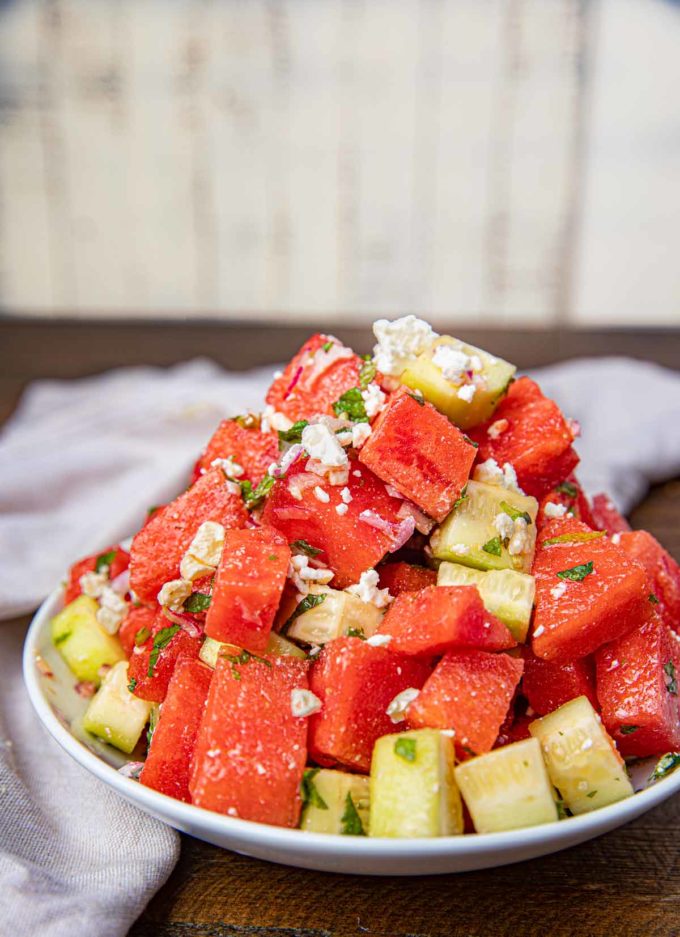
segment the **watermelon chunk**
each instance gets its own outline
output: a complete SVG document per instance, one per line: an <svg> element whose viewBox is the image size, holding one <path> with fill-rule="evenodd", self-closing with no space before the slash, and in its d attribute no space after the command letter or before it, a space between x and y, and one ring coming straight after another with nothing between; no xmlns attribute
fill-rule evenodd
<svg viewBox="0 0 680 937"><path fill-rule="evenodd" d="M536 590L532 648L536 656L548 660L571 660L586 656L602 645L620 637L641 624L649 617L652 606L649 601L650 586L645 569L603 535L599 537L584 524L573 519L554 520L542 530L533 568ZM552 543L555 538L565 538Z"/></svg>
<svg viewBox="0 0 680 937"><path fill-rule="evenodd" d="M583 658L572 661L547 661L535 656L529 648L524 648L523 655L525 668L522 683L522 692L537 715L546 715L578 696L586 696L595 708L598 708L595 686L594 665L591 658Z"/></svg>
<svg viewBox="0 0 680 937"><path fill-rule="evenodd" d="M205 633L216 640L244 648L259 655L265 651L274 619L278 608L286 579L291 552L282 535L271 528L263 528L226 531L221 560L214 583L211 602L205 621Z"/></svg>
<svg viewBox="0 0 680 937"><path fill-rule="evenodd" d="M183 801L190 802L189 784L194 748L212 677L212 670L199 660L182 659L177 662L152 738L146 760L139 779L141 783L162 793Z"/></svg>
<svg viewBox="0 0 680 937"><path fill-rule="evenodd" d="M463 433L429 403L402 389L393 395L375 421L371 435L358 453L360 461L430 516L441 522L447 516L468 480L475 456L475 449Z"/></svg>
<svg viewBox="0 0 680 937"><path fill-rule="evenodd" d="M515 646L517 642L504 624L485 610L477 588L473 586L445 586L430 586L420 591L403 593L392 603L379 628L377 633L391 635L390 650L407 654L433 656L440 655L455 647L471 647L493 651L506 649Z"/></svg>
<svg viewBox="0 0 680 937"><path fill-rule="evenodd" d="M554 519L550 514L551 508L546 514L546 505L551 504L556 505L558 509L564 508L564 516L571 516L592 528L596 527L592 516L589 501L574 474L547 493L540 502L536 523L539 530L547 523Z"/></svg>
<svg viewBox="0 0 680 937"><path fill-rule="evenodd" d="M438 664L419 695L410 705L407 711L407 719L411 727L453 729L457 754L462 758L487 752L492 749L509 710L523 672L523 660L504 654L494 654L478 650L455 650L447 653Z"/></svg>
<svg viewBox="0 0 680 937"><path fill-rule="evenodd" d="M361 359L332 336L316 334L307 341L289 363L281 376L275 379L266 396L266 402L293 421L308 420L318 414L334 415L332 405L348 390L359 385L359 376L363 363Z"/></svg>
<svg viewBox="0 0 680 937"><path fill-rule="evenodd" d="M80 578L86 573L95 571L98 561L110 560L105 564L108 568L108 575L110 580L114 579L128 568L130 558L130 554L119 546L115 545L81 560L74 564L70 569L64 595L64 604L68 605L82 593ZM115 554L109 559L109 554Z"/></svg>
<svg viewBox="0 0 680 937"><path fill-rule="evenodd" d="M288 827L298 826L301 807L300 786L306 761L307 718L292 715L291 698L293 689L307 689L307 662L293 657L249 658L237 664L226 658L218 658L196 743L190 788L193 804L225 814L254 821Z"/></svg>
<svg viewBox="0 0 680 937"><path fill-rule="evenodd" d="M153 630L158 612L158 607L153 608L141 606L131 608L121 625L118 634L119 639L127 656L131 656L136 645L137 635L142 632L140 643L143 643Z"/></svg>
<svg viewBox="0 0 680 937"><path fill-rule="evenodd" d="M625 517L618 511L613 503L606 494L601 493L593 496L591 511L593 522L593 526L597 529L602 530L611 536L614 534L623 532L630 531L631 527Z"/></svg>
<svg viewBox="0 0 680 937"><path fill-rule="evenodd" d="M219 425L196 464L193 481L210 470L214 460L231 458L244 470L238 480L249 480L255 488L267 473L268 467L279 459L278 436L273 433L263 433L257 428L245 428L235 420L224 420Z"/></svg>
<svg viewBox="0 0 680 937"><path fill-rule="evenodd" d="M300 459L290 468L286 477L276 482L263 510L262 521L282 532L288 543L303 539L321 552L316 559L334 572L333 587L341 589L359 581L362 572L375 566L387 552L401 546L400 533L406 521L398 515L404 501L388 494L383 482L350 455L347 487L349 495L346 513L338 513L337 508L344 503L342 496L343 486L330 485L320 477L305 471L306 460ZM319 500L314 490L317 486L329 497L327 502ZM295 486L300 486L299 499L293 493ZM313 483L308 487L301 486L309 480Z"/></svg>
<svg viewBox="0 0 680 937"><path fill-rule="evenodd" d="M244 527L248 517L240 495L230 493L226 486L224 473L217 467L207 472L189 489L169 504L157 511L149 521L133 538L130 555L130 586L143 603L156 604L158 593L165 582L178 578L180 562L201 524L209 520L218 522L226 528Z"/></svg>
<svg viewBox="0 0 680 937"><path fill-rule="evenodd" d="M605 727L615 740L622 755L640 757L662 754L680 748L680 723L678 705L678 683L680 673L676 671L670 635L660 616L655 615L653 619L634 631L600 649L596 654L597 670L597 694Z"/></svg>
<svg viewBox="0 0 680 937"><path fill-rule="evenodd" d="M657 610L668 627L680 633L680 566L652 535L643 530L620 533L617 539L618 543L628 556L640 563L647 571L650 579L653 595L658 601Z"/></svg>
<svg viewBox="0 0 680 937"><path fill-rule="evenodd" d="M572 447L574 432L555 402L544 396L536 383L527 377L521 377L511 385L507 395L501 402L490 420L471 430L470 435L479 445L477 457L479 463L494 458L498 464L510 463L515 469L520 487L527 493L539 499L568 477L578 463L580 458ZM499 425L503 428L502 432L495 432Z"/></svg>
<svg viewBox="0 0 680 937"><path fill-rule="evenodd" d="M379 586L383 589L387 588L392 596L396 597L402 593L417 591L436 584L437 580L437 572L422 566L400 561L381 565L378 570L379 576Z"/></svg>
<svg viewBox="0 0 680 937"><path fill-rule="evenodd" d="M337 638L326 646L313 665L310 675L310 688L322 701L322 709L310 718L309 748L312 758L320 764L331 767L336 765L365 773L369 773L373 746L377 738L394 731L394 724L386 712L388 706L399 693L408 688L420 689L431 670L429 662L394 653L383 647L374 647L358 638Z"/></svg>
<svg viewBox="0 0 680 937"><path fill-rule="evenodd" d="M155 616L150 635L143 643L135 647L130 658L128 673L130 680L130 687L135 696L153 702L163 702L177 662L182 658L197 658L202 644L202 636L193 637L179 626L170 622L160 610Z"/></svg>

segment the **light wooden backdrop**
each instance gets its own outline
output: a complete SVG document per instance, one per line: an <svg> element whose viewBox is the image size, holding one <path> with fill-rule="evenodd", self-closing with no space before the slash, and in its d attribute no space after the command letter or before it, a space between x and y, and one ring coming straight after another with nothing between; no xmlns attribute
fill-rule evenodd
<svg viewBox="0 0 680 937"><path fill-rule="evenodd" d="M306 317L341 312L349 319L411 311L456 315L462 322L680 322L680 265L676 262L680 212L679 9L656 0L95 0L17 0L0 5L0 307L10 313Z"/></svg>

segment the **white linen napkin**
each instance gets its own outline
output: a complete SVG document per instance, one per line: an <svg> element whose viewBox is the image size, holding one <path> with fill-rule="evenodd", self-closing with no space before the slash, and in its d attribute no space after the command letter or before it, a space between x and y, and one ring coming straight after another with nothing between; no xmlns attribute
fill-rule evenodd
<svg viewBox="0 0 680 937"><path fill-rule="evenodd" d="M124 369L75 382L42 381L30 387L0 438L0 619L30 611L59 581L70 563L135 531L149 506L170 498L185 486L192 464L220 418L260 407L272 368L246 374L226 374L209 361L194 361L164 370L145 368ZM0 626L0 789L4 794L0 823L0 920L12 922L13 937L70 937L76 933L121 937L169 873L177 857L177 834L127 804L69 760L42 731L21 687L19 629ZM534 373L546 393L581 423L579 476L590 494L604 489L624 511L642 497L649 483L680 475L680 373L628 359L609 358L572 361Z"/></svg>

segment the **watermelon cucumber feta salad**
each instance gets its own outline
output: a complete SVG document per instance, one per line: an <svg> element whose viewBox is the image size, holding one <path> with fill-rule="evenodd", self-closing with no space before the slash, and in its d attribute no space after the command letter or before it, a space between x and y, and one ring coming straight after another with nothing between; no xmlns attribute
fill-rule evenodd
<svg viewBox="0 0 680 937"><path fill-rule="evenodd" d="M589 502L575 477L577 428L529 377L515 377L515 366L408 317L376 321L374 355L361 357L330 335L313 335L269 387L264 410L221 422L198 460L188 488L169 504L152 509L128 552L117 545L75 564L69 574L63 610L52 620L52 639L88 701L83 727L133 758L122 770L157 792L233 817L317 832L384 837L419 837L492 832L553 822L614 803L633 794L629 762L654 757L654 781L680 764L680 567L648 532L632 529L604 494Z"/></svg>

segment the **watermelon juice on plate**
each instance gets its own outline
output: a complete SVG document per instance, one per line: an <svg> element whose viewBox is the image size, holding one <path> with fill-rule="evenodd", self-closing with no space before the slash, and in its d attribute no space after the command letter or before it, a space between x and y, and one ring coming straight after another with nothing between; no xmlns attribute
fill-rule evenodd
<svg viewBox="0 0 680 937"><path fill-rule="evenodd" d="M632 531L603 494L589 502L577 481L576 425L528 377L515 378L515 366L408 317L375 322L375 354L361 358L331 335L313 335L271 384L263 411L223 420L199 457L188 489L150 515L127 549L115 545L73 565L64 595L50 603L49 648L34 634L29 654L53 655L54 667L42 663L41 716L55 700L54 672L81 709L77 717L62 717L72 735L122 770L125 795L183 829L196 813L296 830L354 839L354 855L376 840L447 841L458 856L475 841L521 829L526 843L548 824L575 832L532 854L582 839L642 811L621 806L667 785L680 761L680 568L647 531ZM35 660L28 655L27 674L32 695L38 695ZM602 807L603 825L587 820ZM167 797L185 804L172 814Z"/></svg>

